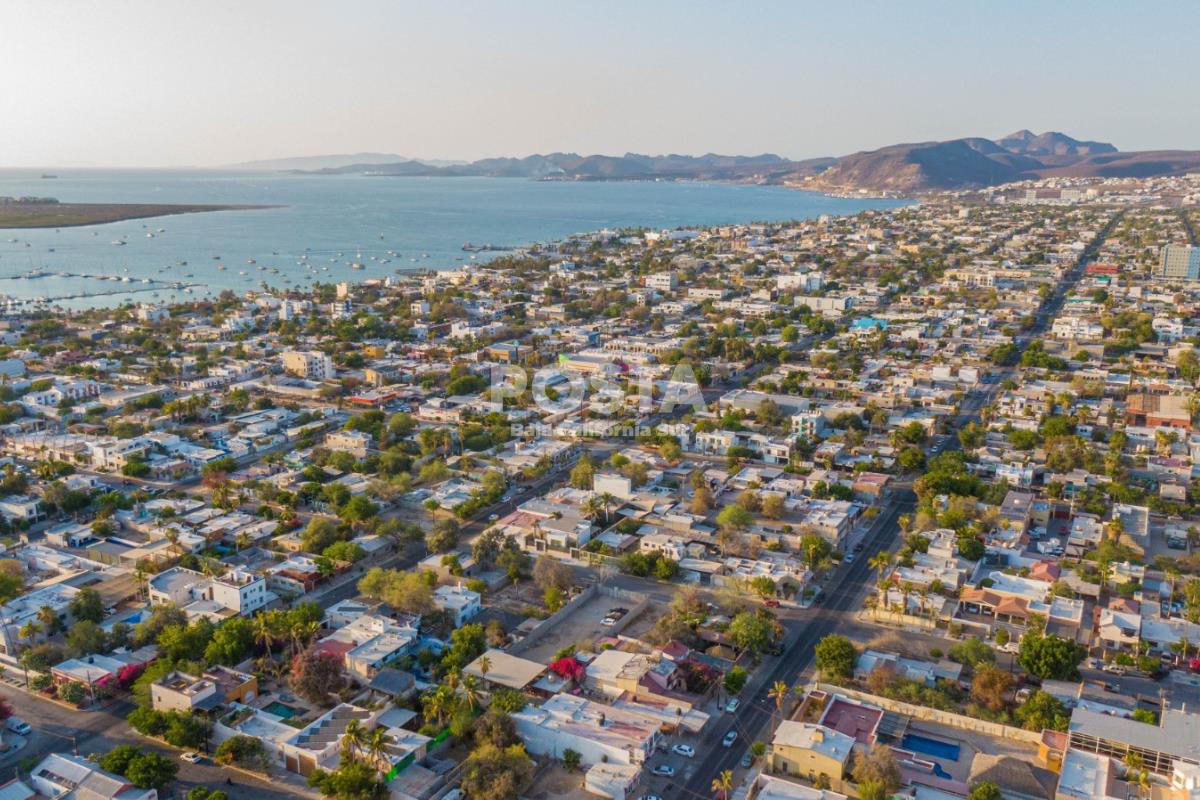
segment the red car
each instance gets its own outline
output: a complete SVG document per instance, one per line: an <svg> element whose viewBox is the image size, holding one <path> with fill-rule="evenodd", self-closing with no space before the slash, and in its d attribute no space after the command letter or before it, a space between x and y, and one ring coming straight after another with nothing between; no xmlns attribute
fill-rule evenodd
<svg viewBox="0 0 1200 800"><path fill-rule="evenodd" d="M775 599L765 599L763 602L764 606L772 608L776 608L780 606L780 602Z"/></svg>

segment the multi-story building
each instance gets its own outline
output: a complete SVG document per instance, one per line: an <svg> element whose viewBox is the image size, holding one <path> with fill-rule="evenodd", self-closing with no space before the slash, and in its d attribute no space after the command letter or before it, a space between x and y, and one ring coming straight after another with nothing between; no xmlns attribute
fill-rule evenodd
<svg viewBox="0 0 1200 800"><path fill-rule="evenodd" d="M266 581L260 576L241 570L232 570L219 577L209 577L199 572L177 566L153 576L148 583L149 598L152 605L175 605L184 610L190 617L205 616L218 620L233 614L247 616L266 605L275 598L274 593L268 591Z"/></svg>
<svg viewBox="0 0 1200 800"><path fill-rule="evenodd" d="M282 365L287 372L300 377L312 380L331 380L335 378L336 372L332 359L326 354L316 351L285 351L281 356Z"/></svg>
<svg viewBox="0 0 1200 800"><path fill-rule="evenodd" d="M815 780L824 775L835 789L839 787L848 767L849 761L855 742L853 737L817 724L784 720L777 729L772 744L769 768L772 773Z"/></svg>
<svg viewBox="0 0 1200 800"><path fill-rule="evenodd" d="M1173 244L1169 244L1162 248L1157 276L1170 280L1200 280L1200 247Z"/></svg>

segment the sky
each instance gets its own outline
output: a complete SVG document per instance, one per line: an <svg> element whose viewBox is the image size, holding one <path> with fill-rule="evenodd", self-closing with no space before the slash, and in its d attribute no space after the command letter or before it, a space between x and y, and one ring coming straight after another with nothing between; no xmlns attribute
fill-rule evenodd
<svg viewBox="0 0 1200 800"><path fill-rule="evenodd" d="M585 153L773 153L792 158L839 155L894 143L974 135L997 137L1022 128L1113 142L1121 149L1200 148L1200 111L1195 84L1200 2L910 0L899 2L546 1L266 0L5 0L0 8L0 167L212 166L263 158L370 151L424 158L470 159L562 151Z"/></svg>

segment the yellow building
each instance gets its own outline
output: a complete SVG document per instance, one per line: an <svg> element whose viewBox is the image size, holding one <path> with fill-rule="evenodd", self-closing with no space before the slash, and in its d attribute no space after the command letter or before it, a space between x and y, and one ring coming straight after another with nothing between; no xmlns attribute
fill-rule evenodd
<svg viewBox="0 0 1200 800"><path fill-rule="evenodd" d="M829 779L831 788L838 790L847 771L854 742L852 737L820 725L793 721L783 721L776 731L772 744L769 767L772 773L816 781L822 774Z"/></svg>

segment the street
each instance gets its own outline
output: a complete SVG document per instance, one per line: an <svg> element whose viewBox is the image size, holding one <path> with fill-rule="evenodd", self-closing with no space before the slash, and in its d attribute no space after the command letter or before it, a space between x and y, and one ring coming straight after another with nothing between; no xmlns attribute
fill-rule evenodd
<svg viewBox="0 0 1200 800"><path fill-rule="evenodd" d="M208 757L198 764L190 764L180 759L180 752L138 735L129 728L124 718L135 706L127 700L94 712L76 711L8 686L6 694L15 715L30 723L33 729L24 748L0 757L0 779L7 780L18 775L18 765L33 763L53 752L76 752L85 757L93 753L103 753L123 744L132 744L144 750L152 750L175 761L180 768L176 781L171 788L185 792L193 786L202 785L222 789L232 798L295 798L297 794L295 790L266 778L255 778L245 773L228 770L215 764ZM234 785L225 785L226 778L232 778Z"/></svg>

